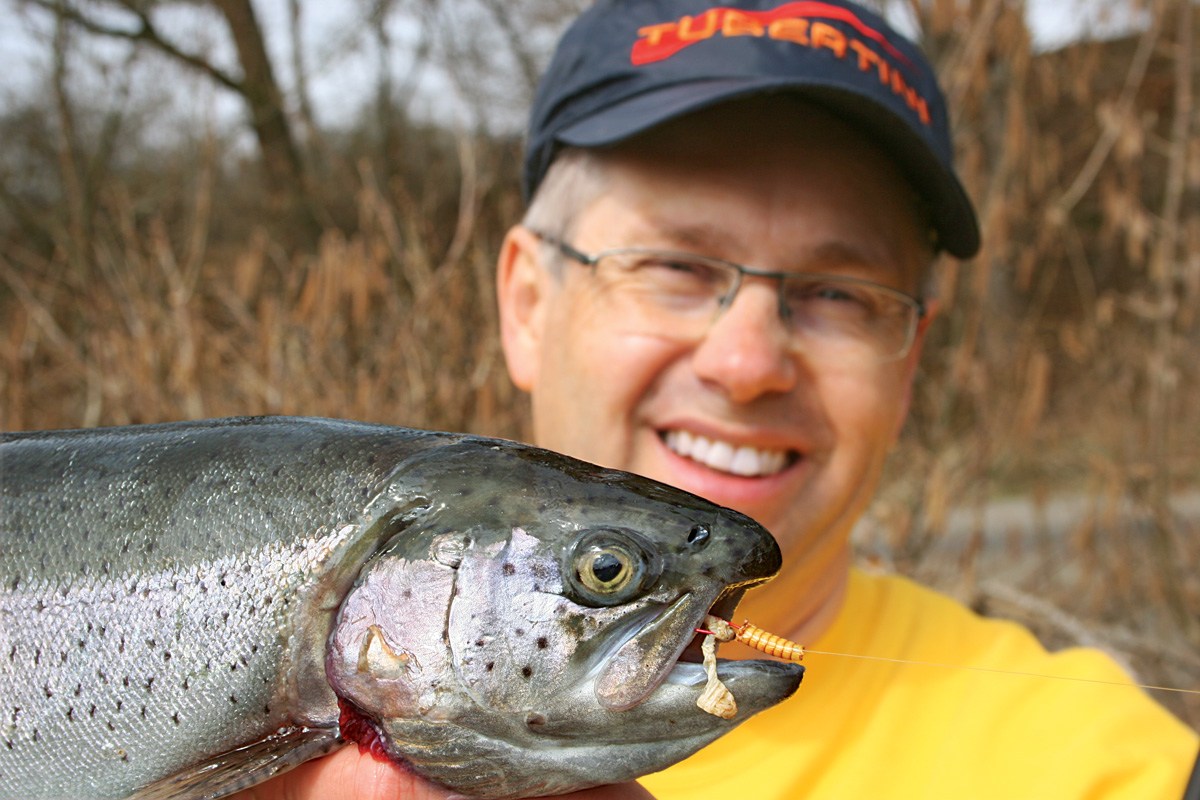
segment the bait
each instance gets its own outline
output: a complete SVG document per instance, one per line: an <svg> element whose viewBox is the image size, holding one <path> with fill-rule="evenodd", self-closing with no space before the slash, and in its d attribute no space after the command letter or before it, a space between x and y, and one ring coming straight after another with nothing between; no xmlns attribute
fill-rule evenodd
<svg viewBox="0 0 1200 800"><path fill-rule="evenodd" d="M747 620L740 626L733 626L737 632L736 640L752 648L769 655L789 661L799 662L803 660L804 648L799 644L768 632L752 624Z"/></svg>

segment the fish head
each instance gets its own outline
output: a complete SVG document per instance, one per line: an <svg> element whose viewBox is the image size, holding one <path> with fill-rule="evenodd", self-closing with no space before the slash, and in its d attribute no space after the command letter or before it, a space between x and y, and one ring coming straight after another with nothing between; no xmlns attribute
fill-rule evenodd
<svg viewBox="0 0 1200 800"><path fill-rule="evenodd" d="M329 644L325 670L343 708L343 734L458 791L488 798L560 793L636 777L680 760L757 712L793 694L804 668L768 661L722 662L718 674L737 700L738 716L729 721L696 707L706 676L698 663L697 630L708 613L729 618L745 590L772 577L782 565L778 545L764 528L747 517L670 487L526 446L471 439L404 470L407 492L419 485L426 509L366 564L341 608Z"/></svg>

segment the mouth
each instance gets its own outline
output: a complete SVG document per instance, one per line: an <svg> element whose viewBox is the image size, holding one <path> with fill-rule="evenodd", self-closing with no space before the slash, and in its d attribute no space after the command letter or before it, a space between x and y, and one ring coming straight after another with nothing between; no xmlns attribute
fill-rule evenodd
<svg viewBox="0 0 1200 800"><path fill-rule="evenodd" d="M595 691L601 705L612 710L625 710L642 701L683 664L683 675L673 677L672 682L687 682L692 670L704 671L698 666L702 659L700 647L702 637L695 632L707 614L729 619L749 584L741 584L734 587L728 587L716 597L685 594L640 628L625 631L626 639L615 648L597 679Z"/></svg>
<svg viewBox="0 0 1200 800"><path fill-rule="evenodd" d="M712 438L682 429L670 429L659 433L668 450L717 471L743 477L766 477L780 473L795 463L802 457L796 450L762 448L737 444L724 440Z"/></svg>

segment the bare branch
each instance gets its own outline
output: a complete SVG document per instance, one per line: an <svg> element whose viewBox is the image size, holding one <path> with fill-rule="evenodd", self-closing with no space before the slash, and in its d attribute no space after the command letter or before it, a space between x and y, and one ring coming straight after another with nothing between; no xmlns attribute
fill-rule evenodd
<svg viewBox="0 0 1200 800"><path fill-rule="evenodd" d="M101 23L85 15L76 9L52 0L29 0L36 6L57 15L86 31L95 34L128 41L145 43L165 54L207 75L215 81L236 92L244 94L245 89L242 81L198 55L186 52L164 39L146 12L127 2L120 4L137 18L138 28L131 30L113 27Z"/></svg>

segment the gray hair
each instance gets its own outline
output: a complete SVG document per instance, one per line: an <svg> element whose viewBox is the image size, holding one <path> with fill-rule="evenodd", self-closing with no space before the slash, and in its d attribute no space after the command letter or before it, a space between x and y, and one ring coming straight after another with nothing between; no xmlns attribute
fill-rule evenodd
<svg viewBox="0 0 1200 800"><path fill-rule="evenodd" d="M570 240L578 216L599 197L608 185L606 159L595 151L580 148L568 147L559 152L536 191L522 222L525 227L535 232L548 235L564 241ZM555 256L547 262L556 275L561 261L558 251L554 249Z"/></svg>

